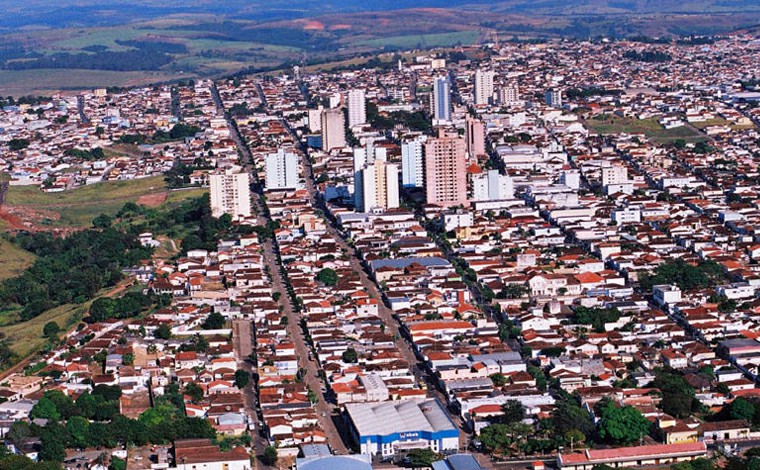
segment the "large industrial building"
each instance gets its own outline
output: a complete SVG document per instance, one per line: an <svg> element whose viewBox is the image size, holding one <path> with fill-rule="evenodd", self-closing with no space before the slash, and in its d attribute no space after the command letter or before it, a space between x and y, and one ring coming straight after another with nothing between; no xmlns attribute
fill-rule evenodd
<svg viewBox="0 0 760 470"><path fill-rule="evenodd" d="M459 431L439 402L434 399L417 399L398 402L364 403L346 404L346 413L353 438L360 445L361 453L386 457L398 454L398 452L420 448L429 448L436 452L455 451L459 446Z"/></svg>

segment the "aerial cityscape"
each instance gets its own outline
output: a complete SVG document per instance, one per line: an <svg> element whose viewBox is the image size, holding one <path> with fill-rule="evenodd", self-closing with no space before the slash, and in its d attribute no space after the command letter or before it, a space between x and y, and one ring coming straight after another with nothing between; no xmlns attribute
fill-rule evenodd
<svg viewBox="0 0 760 470"><path fill-rule="evenodd" d="M100 73L110 66L29 65L39 75L93 72L102 85L38 85L16 75L0 107L0 469L365 470L376 468L583 470L638 468L683 470L760 469L760 235L753 226L760 221L760 28L737 23L723 32L550 37L480 31L470 42L361 50L325 49L319 62L269 57L234 72L175 74L168 62L133 83L114 82ZM115 40L124 50L91 49L76 60L178 60L159 34ZM74 60L75 53L31 52L29 43L0 50L0 82L34 61ZM111 38L114 23L101 18L38 29L43 34L85 34ZM39 20L28 11L7 27L12 41L35 34ZM329 7L328 15L377 15L381 27L386 14L345 1ZM428 2L431 12L448 2ZM31 93L14 93L19 83Z"/></svg>

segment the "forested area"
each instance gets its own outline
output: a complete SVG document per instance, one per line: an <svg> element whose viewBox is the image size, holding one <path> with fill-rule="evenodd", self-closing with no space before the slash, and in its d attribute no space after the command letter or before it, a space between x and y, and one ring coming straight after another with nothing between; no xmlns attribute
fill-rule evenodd
<svg viewBox="0 0 760 470"><path fill-rule="evenodd" d="M119 413L119 399L122 392L119 386L99 385L73 399L57 390L47 391L31 411L31 417L48 420L45 427L23 421L15 422L5 437L10 443L19 444L29 437L39 437L41 441L40 459L49 462L62 462L65 456L65 448L78 449L98 447L113 448L123 446L154 444L166 444L180 438L214 438L216 434L208 420L185 417L182 392L177 383L168 385L166 394L157 398L155 406L146 410L136 419L127 418Z"/></svg>
<svg viewBox="0 0 760 470"><path fill-rule="evenodd" d="M20 233L9 240L37 256L34 264L18 276L5 280L0 285L0 300L7 305L16 305L22 308L20 316L22 320L28 320L51 308L68 303L82 303L94 298L99 290L116 285L122 278L122 268L132 266L151 256L152 250L141 245L135 233L108 228L102 230L86 230L71 234L64 238L47 233Z"/></svg>

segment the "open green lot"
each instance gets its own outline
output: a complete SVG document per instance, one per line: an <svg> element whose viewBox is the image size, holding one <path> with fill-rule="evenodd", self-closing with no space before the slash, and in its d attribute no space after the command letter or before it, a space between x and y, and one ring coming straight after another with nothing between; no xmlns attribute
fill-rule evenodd
<svg viewBox="0 0 760 470"><path fill-rule="evenodd" d="M15 276L19 274L34 262L35 256L4 239L0 239L0 282L4 280Z"/></svg>
<svg viewBox="0 0 760 470"><path fill-rule="evenodd" d="M32 220L36 225L59 227L89 227L93 218L101 214L114 215L128 202L151 205L161 205L167 203L176 204L186 199L197 197L207 190L196 188L188 190L168 191L162 176L123 181L105 182L57 193L44 193L35 186L11 186L7 194L6 201L9 211L16 212L19 208L34 214L37 220Z"/></svg>
<svg viewBox="0 0 760 470"><path fill-rule="evenodd" d="M688 142L694 142L706 140L705 136L689 126L684 126L672 129L666 129L660 125L656 118L640 119L625 117L614 115L600 115L586 121L585 124L593 131L602 135L629 134L643 134L649 139L655 142L662 143L667 143L682 139Z"/></svg>
<svg viewBox="0 0 760 470"><path fill-rule="evenodd" d="M702 122L695 122L691 124L698 129L705 129L712 126L727 126L733 129L739 130L744 129L749 129L755 126L751 124L747 125L742 125L734 124L729 121L725 119L720 117L716 117Z"/></svg>
<svg viewBox="0 0 760 470"><path fill-rule="evenodd" d="M41 349L47 341L43 334L44 324L54 320L62 330L68 330L84 315L92 301L83 304L79 305L68 304L51 309L28 321L0 327L0 333L4 334L10 348L19 358L23 358ZM2 312L3 318L6 323L15 319L15 314L8 312Z"/></svg>
<svg viewBox="0 0 760 470"><path fill-rule="evenodd" d="M447 33L395 36L383 38L372 39L359 42L359 45L374 47L382 47L415 48L419 46L424 48L453 46L458 44L467 45L474 44L479 34L475 31L462 31Z"/></svg>
<svg viewBox="0 0 760 470"><path fill-rule="evenodd" d="M68 191L47 193L39 190L37 186L10 186L7 196L6 202L11 205L40 206L83 204L93 204L113 200L128 200L142 195L165 190L165 184L162 176L121 181L105 182L86 186Z"/></svg>
<svg viewBox="0 0 760 470"><path fill-rule="evenodd" d="M36 70L0 70L0 96L18 96L32 94L39 94L46 95L61 91L89 89L102 87L117 86L127 87L145 85L160 82L192 77L179 72L169 71L143 71L125 72L94 70L62 69L40 69Z"/></svg>

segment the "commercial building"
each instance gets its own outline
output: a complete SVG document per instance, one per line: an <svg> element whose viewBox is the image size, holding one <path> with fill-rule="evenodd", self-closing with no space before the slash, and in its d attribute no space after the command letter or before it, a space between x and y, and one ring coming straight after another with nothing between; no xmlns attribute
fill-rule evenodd
<svg viewBox="0 0 760 470"><path fill-rule="evenodd" d="M214 445L210 439L185 439L183 440L176 440L174 445L175 461L175 468L182 470L195 470L199 469L210 470L250 470L252 467L249 454L243 447L235 447L228 451L222 451L218 446Z"/></svg>
<svg viewBox="0 0 760 470"><path fill-rule="evenodd" d="M494 82L495 72L488 70L485 71L478 69L475 74L474 78L475 98L475 105L484 105L489 104L494 94Z"/></svg>
<svg viewBox="0 0 760 470"><path fill-rule="evenodd" d="M337 109L328 109L323 111L321 117L322 147L325 153L337 148L342 148L346 146L345 133L345 124L343 110Z"/></svg>
<svg viewBox="0 0 760 470"><path fill-rule="evenodd" d="M429 448L436 452L441 452L458 449L459 441L458 430L438 401L434 399L411 399L398 402L366 403L346 404L346 415L353 438L359 445L363 454L387 456L394 455L400 451L422 448Z"/></svg>
<svg viewBox="0 0 760 470"><path fill-rule="evenodd" d="M219 217L224 214L230 214L234 220L251 216L250 183L250 175L245 172L231 172L211 174L210 179L210 199L212 216Z"/></svg>
<svg viewBox="0 0 760 470"><path fill-rule="evenodd" d="M424 184L424 173L425 169L423 148L427 137L423 135L413 140L402 142L401 146L402 168L402 184L406 187L422 187Z"/></svg>
<svg viewBox="0 0 760 470"><path fill-rule="evenodd" d="M476 174L472 176L473 190L472 201L494 201L514 198L514 190L512 178L507 175L501 175L498 170L492 169L485 173Z"/></svg>
<svg viewBox="0 0 760 470"><path fill-rule="evenodd" d="M607 465L613 467L638 467L648 465L655 465L665 467L677 462L693 460L708 455L705 442L687 442L689 443L664 444L606 449L587 449L583 453L559 454L557 458L557 463L559 468L571 470L589 470L598 465Z"/></svg>
<svg viewBox="0 0 760 470"><path fill-rule="evenodd" d="M433 124L439 124L451 122L451 85L447 76L440 76L435 78L433 85L432 101L431 105L433 117Z"/></svg>
<svg viewBox="0 0 760 470"><path fill-rule="evenodd" d="M291 152L287 152L282 148L276 153L267 154L265 171L266 175L266 190L295 189L298 187L299 174L298 169L298 156Z"/></svg>
<svg viewBox="0 0 760 470"><path fill-rule="evenodd" d="M424 146L425 152L425 179L426 199L427 203L444 207L448 207L467 204L465 141L456 133L448 133L440 130L439 137L428 139Z"/></svg>
<svg viewBox="0 0 760 470"><path fill-rule="evenodd" d="M366 115L366 104L365 91L362 89L353 89L348 92L348 119L349 127L359 126L365 124L367 120Z"/></svg>

